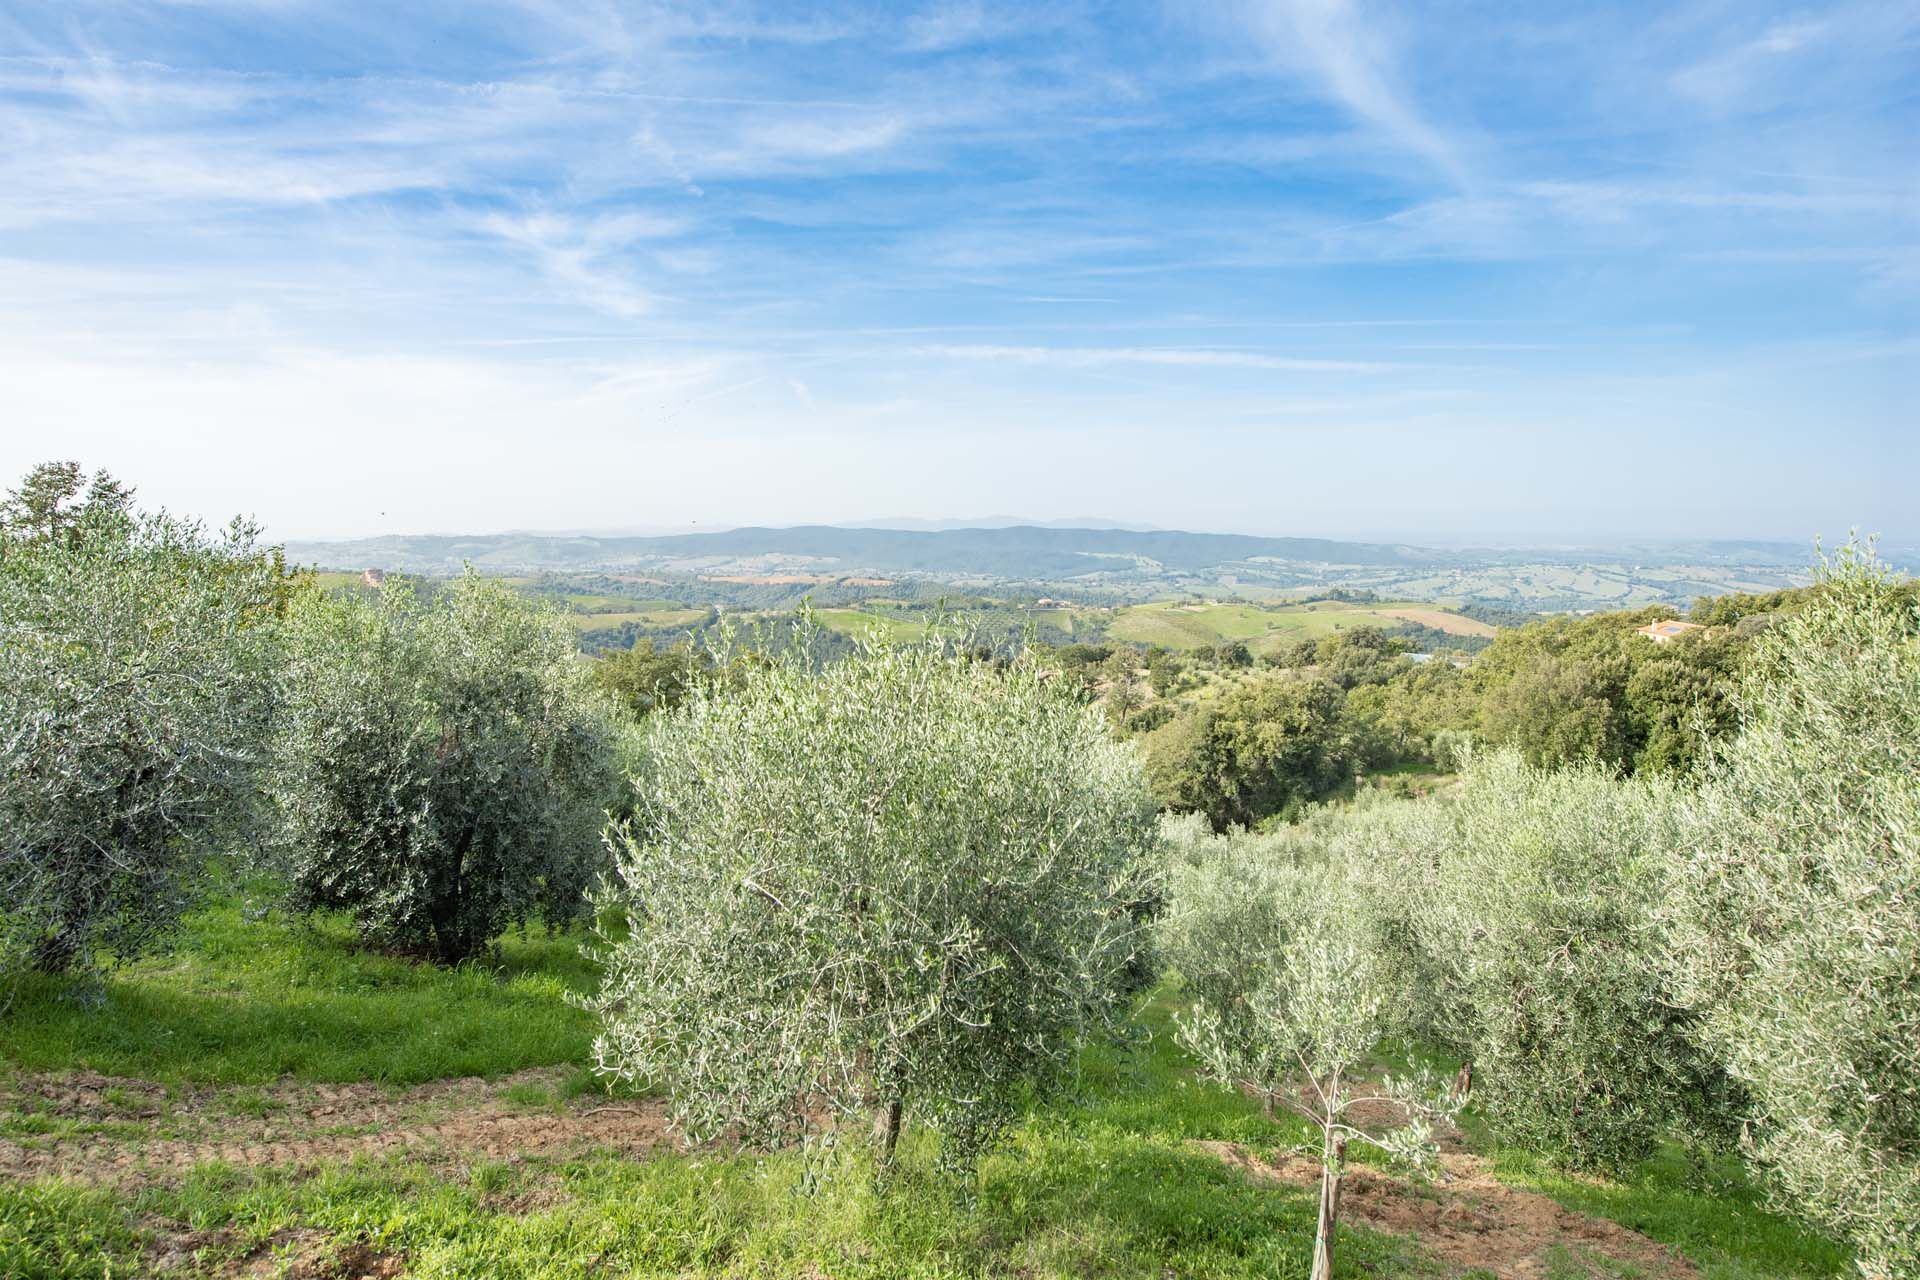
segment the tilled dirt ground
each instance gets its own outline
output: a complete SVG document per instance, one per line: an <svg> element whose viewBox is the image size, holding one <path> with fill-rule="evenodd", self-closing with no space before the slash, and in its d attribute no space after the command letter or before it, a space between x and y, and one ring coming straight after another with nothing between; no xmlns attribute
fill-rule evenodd
<svg viewBox="0 0 1920 1280"><path fill-rule="evenodd" d="M1670 1249L1615 1223L1569 1210L1545 1196L1510 1187L1494 1179L1483 1158L1457 1150L1442 1152L1440 1177L1428 1185L1349 1164L1342 1186L1340 1221L1410 1237L1435 1255L1466 1270L1489 1273L1501 1280L1542 1280L1555 1264L1563 1266L1599 1259L1613 1265L1602 1273L1635 1275L1650 1280L1691 1280L1697 1269ZM1316 1160L1290 1155L1271 1163L1233 1143L1203 1141L1194 1144L1254 1177L1312 1190L1318 1186L1322 1169Z"/></svg>
<svg viewBox="0 0 1920 1280"><path fill-rule="evenodd" d="M373 1085L285 1084L246 1090L201 1088L175 1093L151 1082L83 1073L21 1077L0 1088L0 1113L37 1117L51 1131L44 1135L0 1137L0 1177L60 1176L97 1184L182 1175L198 1163L216 1160L244 1166L302 1166L363 1156L427 1150L498 1159L591 1146L638 1152L670 1144L659 1106L645 1101L609 1105L603 1098L532 1106L515 1098L548 1094L562 1073L538 1069L490 1082L474 1078L442 1081L399 1093Z"/></svg>

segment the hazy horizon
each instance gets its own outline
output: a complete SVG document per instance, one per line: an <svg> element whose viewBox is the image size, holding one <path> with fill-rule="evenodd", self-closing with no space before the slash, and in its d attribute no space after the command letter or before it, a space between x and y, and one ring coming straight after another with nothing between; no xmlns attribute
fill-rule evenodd
<svg viewBox="0 0 1920 1280"><path fill-rule="evenodd" d="M1013 511L1056 522L1086 512L1166 528L1419 543L1745 539L1833 543L1853 528L1920 543L1920 151L1912 85L1920 7L1882 0L1807 5L1699 0L1529 14L1455 2L1417 10L1355 0L1236 0L1218 5L941 2L911 8L509 0L396 7L297 0L0 2L0 487L49 457L111 469L156 503L216 520L248 511L282 539L554 528L778 526Z"/></svg>
<svg viewBox="0 0 1920 1280"><path fill-rule="evenodd" d="M611 539L669 537L684 534L716 533L748 528L785 529L814 527L915 532L1038 528L1060 530L1111 530L1319 539L1365 544L1418 546L1438 550L1616 550L1628 547L1672 547L1696 543L1722 545L1750 543L1774 546L1804 546L1811 558L1817 544L1831 550L1855 534L1904 551L1914 548L1903 539L1863 528L1816 534L1804 538L1757 536L1693 537L1630 532L1581 538L1540 531L1494 536L1475 536L1440 532L1416 537L1391 533L1339 535L1282 527L1268 529L1161 525L1093 517L1055 519L1005 516L928 519L912 517L803 521L778 525L756 520L693 522L684 527L648 525L543 528L522 526L482 529L400 529L365 535L276 535L267 530L273 541L304 544L345 543L381 538L488 538L509 536Z"/></svg>

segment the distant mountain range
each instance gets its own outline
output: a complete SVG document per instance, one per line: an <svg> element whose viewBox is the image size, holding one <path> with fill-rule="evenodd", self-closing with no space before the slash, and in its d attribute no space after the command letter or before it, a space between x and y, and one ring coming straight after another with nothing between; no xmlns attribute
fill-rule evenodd
<svg viewBox="0 0 1920 1280"><path fill-rule="evenodd" d="M965 576L1029 580L1069 579L1102 572L1147 571L1197 573L1230 564L1264 560L1313 565L1407 566L1453 559L1452 554L1396 545L1204 533L1025 526L921 530L805 526L789 528L753 528L647 537L598 537L518 533L470 536L391 536L336 542L294 542L286 547L291 561L333 569L373 567L420 573L455 572L465 563L491 571L682 570L790 568L855 574Z"/></svg>
<svg viewBox="0 0 1920 1280"><path fill-rule="evenodd" d="M1738 565L1804 570L1811 558L1809 547L1788 543L1747 541L1651 543L1603 548L1436 549L1404 544L1105 527L1014 526L912 529L814 525L784 528L745 527L705 532L641 536L601 536L518 532L467 536L386 536L346 541L289 542L290 560L329 569L379 568L429 574L456 572L466 563L486 571L798 572L1038 581L1144 576L1210 576L1240 568L1263 578L1284 568L1424 571L1517 564Z"/></svg>
<svg viewBox="0 0 1920 1280"><path fill-rule="evenodd" d="M1081 517L1047 520L1005 515L950 519L928 519L913 517L884 517L858 521L835 522L834 527L852 529L928 531L942 531L1017 528L1021 527L1066 530L1123 530L1137 532L1160 531L1160 526L1095 517Z"/></svg>

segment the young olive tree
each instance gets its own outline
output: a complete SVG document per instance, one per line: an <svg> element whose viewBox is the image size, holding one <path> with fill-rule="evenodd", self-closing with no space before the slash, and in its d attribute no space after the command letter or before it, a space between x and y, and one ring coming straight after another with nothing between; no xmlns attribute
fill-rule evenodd
<svg viewBox="0 0 1920 1280"><path fill-rule="evenodd" d="M848 658L816 670L802 649L700 684L683 705L649 719L634 817L617 842L614 899L627 927L605 941L597 1062L602 1072L666 1090L673 1122L696 1142L727 1133L749 1142L827 1138L870 1116L884 1166L907 1120L942 1133L944 1158L963 1166L1008 1122L1021 1098L1059 1084L1084 1041L1118 1012L1138 938L1138 875L1155 838L1155 811L1130 749L1112 740L1098 711L1029 662L1004 668L955 656L936 634L927 643L893 648L870 636Z"/></svg>
<svg viewBox="0 0 1920 1280"><path fill-rule="evenodd" d="M135 514L126 491L101 472L87 489L76 464L55 464L37 469L0 509L0 960L56 973L90 965L100 951L128 959L169 931L191 900L208 859L248 839L270 712L270 670L284 581L277 555L256 546L254 528L238 520L221 535L163 514Z"/></svg>
<svg viewBox="0 0 1920 1280"><path fill-rule="evenodd" d="M605 861L601 830L620 795L624 727L608 698L598 690L565 625L504 588L468 573L431 605L405 583L389 582L375 597L310 595L293 614L272 788L282 823L280 846L297 907L349 909L366 937L450 964L475 956L507 929L536 918L556 927L580 918L589 882Z"/></svg>
<svg viewBox="0 0 1920 1280"><path fill-rule="evenodd" d="M1599 767L1535 770L1510 749L1467 759L1461 784L1432 802L1378 805L1355 815L1335 839L1333 855L1366 877L1421 991L1424 1034L1469 1059L1476 1102L1493 1130L1508 1141L1543 1151L1577 1167L1622 1167L1646 1156L1676 1123L1693 1121L1709 1132L1723 1093L1717 1072L1692 1038L1693 1019L1677 1007L1657 924L1666 863L1682 845L1678 794L1663 780L1619 780Z"/></svg>
<svg viewBox="0 0 1920 1280"><path fill-rule="evenodd" d="M1452 1115L1458 1104L1430 1080L1389 1079L1377 1087L1355 1080L1353 1073L1385 1036L1404 1026L1405 993L1366 897L1334 868L1302 857L1296 842L1220 838L1215 856L1173 865L1169 878L1169 906L1160 928L1165 956L1196 1000L1176 1021L1178 1037L1213 1078L1263 1097L1270 1115L1277 1102L1305 1118L1320 1131L1322 1174L1312 1280L1330 1278L1345 1161L1351 1142L1371 1144L1422 1170L1436 1155L1432 1123ZM1351 1119L1357 1105L1397 1103L1406 1122L1382 1134L1369 1134Z"/></svg>
<svg viewBox="0 0 1920 1280"><path fill-rule="evenodd" d="M1850 546L1824 568L1815 598L1758 640L1752 667L1737 694L1739 734L1710 751L1683 858L1673 876L1672 949L1690 1001L1703 1013L1705 1037L1751 1094L1753 1151L1784 1203L1854 1242L1865 1276L1920 1277L1920 609L1911 583L1900 583L1866 550Z"/></svg>

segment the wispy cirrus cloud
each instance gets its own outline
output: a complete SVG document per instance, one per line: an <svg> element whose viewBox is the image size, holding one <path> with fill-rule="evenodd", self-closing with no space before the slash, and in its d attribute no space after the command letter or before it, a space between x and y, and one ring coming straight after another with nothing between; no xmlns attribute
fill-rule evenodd
<svg viewBox="0 0 1920 1280"><path fill-rule="evenodd" d="M1756 37L1674 72L1672 86L1687 96L1718 106L1727 105L1745 94L1755 80L1767 74L1783 60L1828 36L1829 23L1805 18L1791 18L1772 22Z"/></svg>
<svg viewBox="0 0 1920 1280"><path fill-rule="evenodd" d="M1473 185L1463 147L1419 110L1407 85L1406 72L1395 44L1393 24L1398 8L1366 5L1365 0L1252 0L1247 11L1248 25L1273 58L1311 76L1340 104L1409 152L1420 157L1460 188Z"/></svg>
<svg viewBox="0 0 1920 1280"><path fill-rule="evenodd" d="M582 217L549 212L515 213L488 212L473 220L477 229L526 251L551 285L591 307L625 319L643 315L652 306L652 294L633 279L629 269L619 258L636 243L672 238L688 229L685 220L632 211Z"/></svg>
<svg viewBox="0 0 1920 1280"><path fill-rule="evenodd" d="M1376 374L1398 373L1422 367L1411 363L1288 356L1264 352L1215 348L1061 347L932 344L918 348L927 354L953 359L1000 362L1026 366L1083 369L1117 365L1142 365L1202 369L1240 369L1297 373Z"/></svg>

